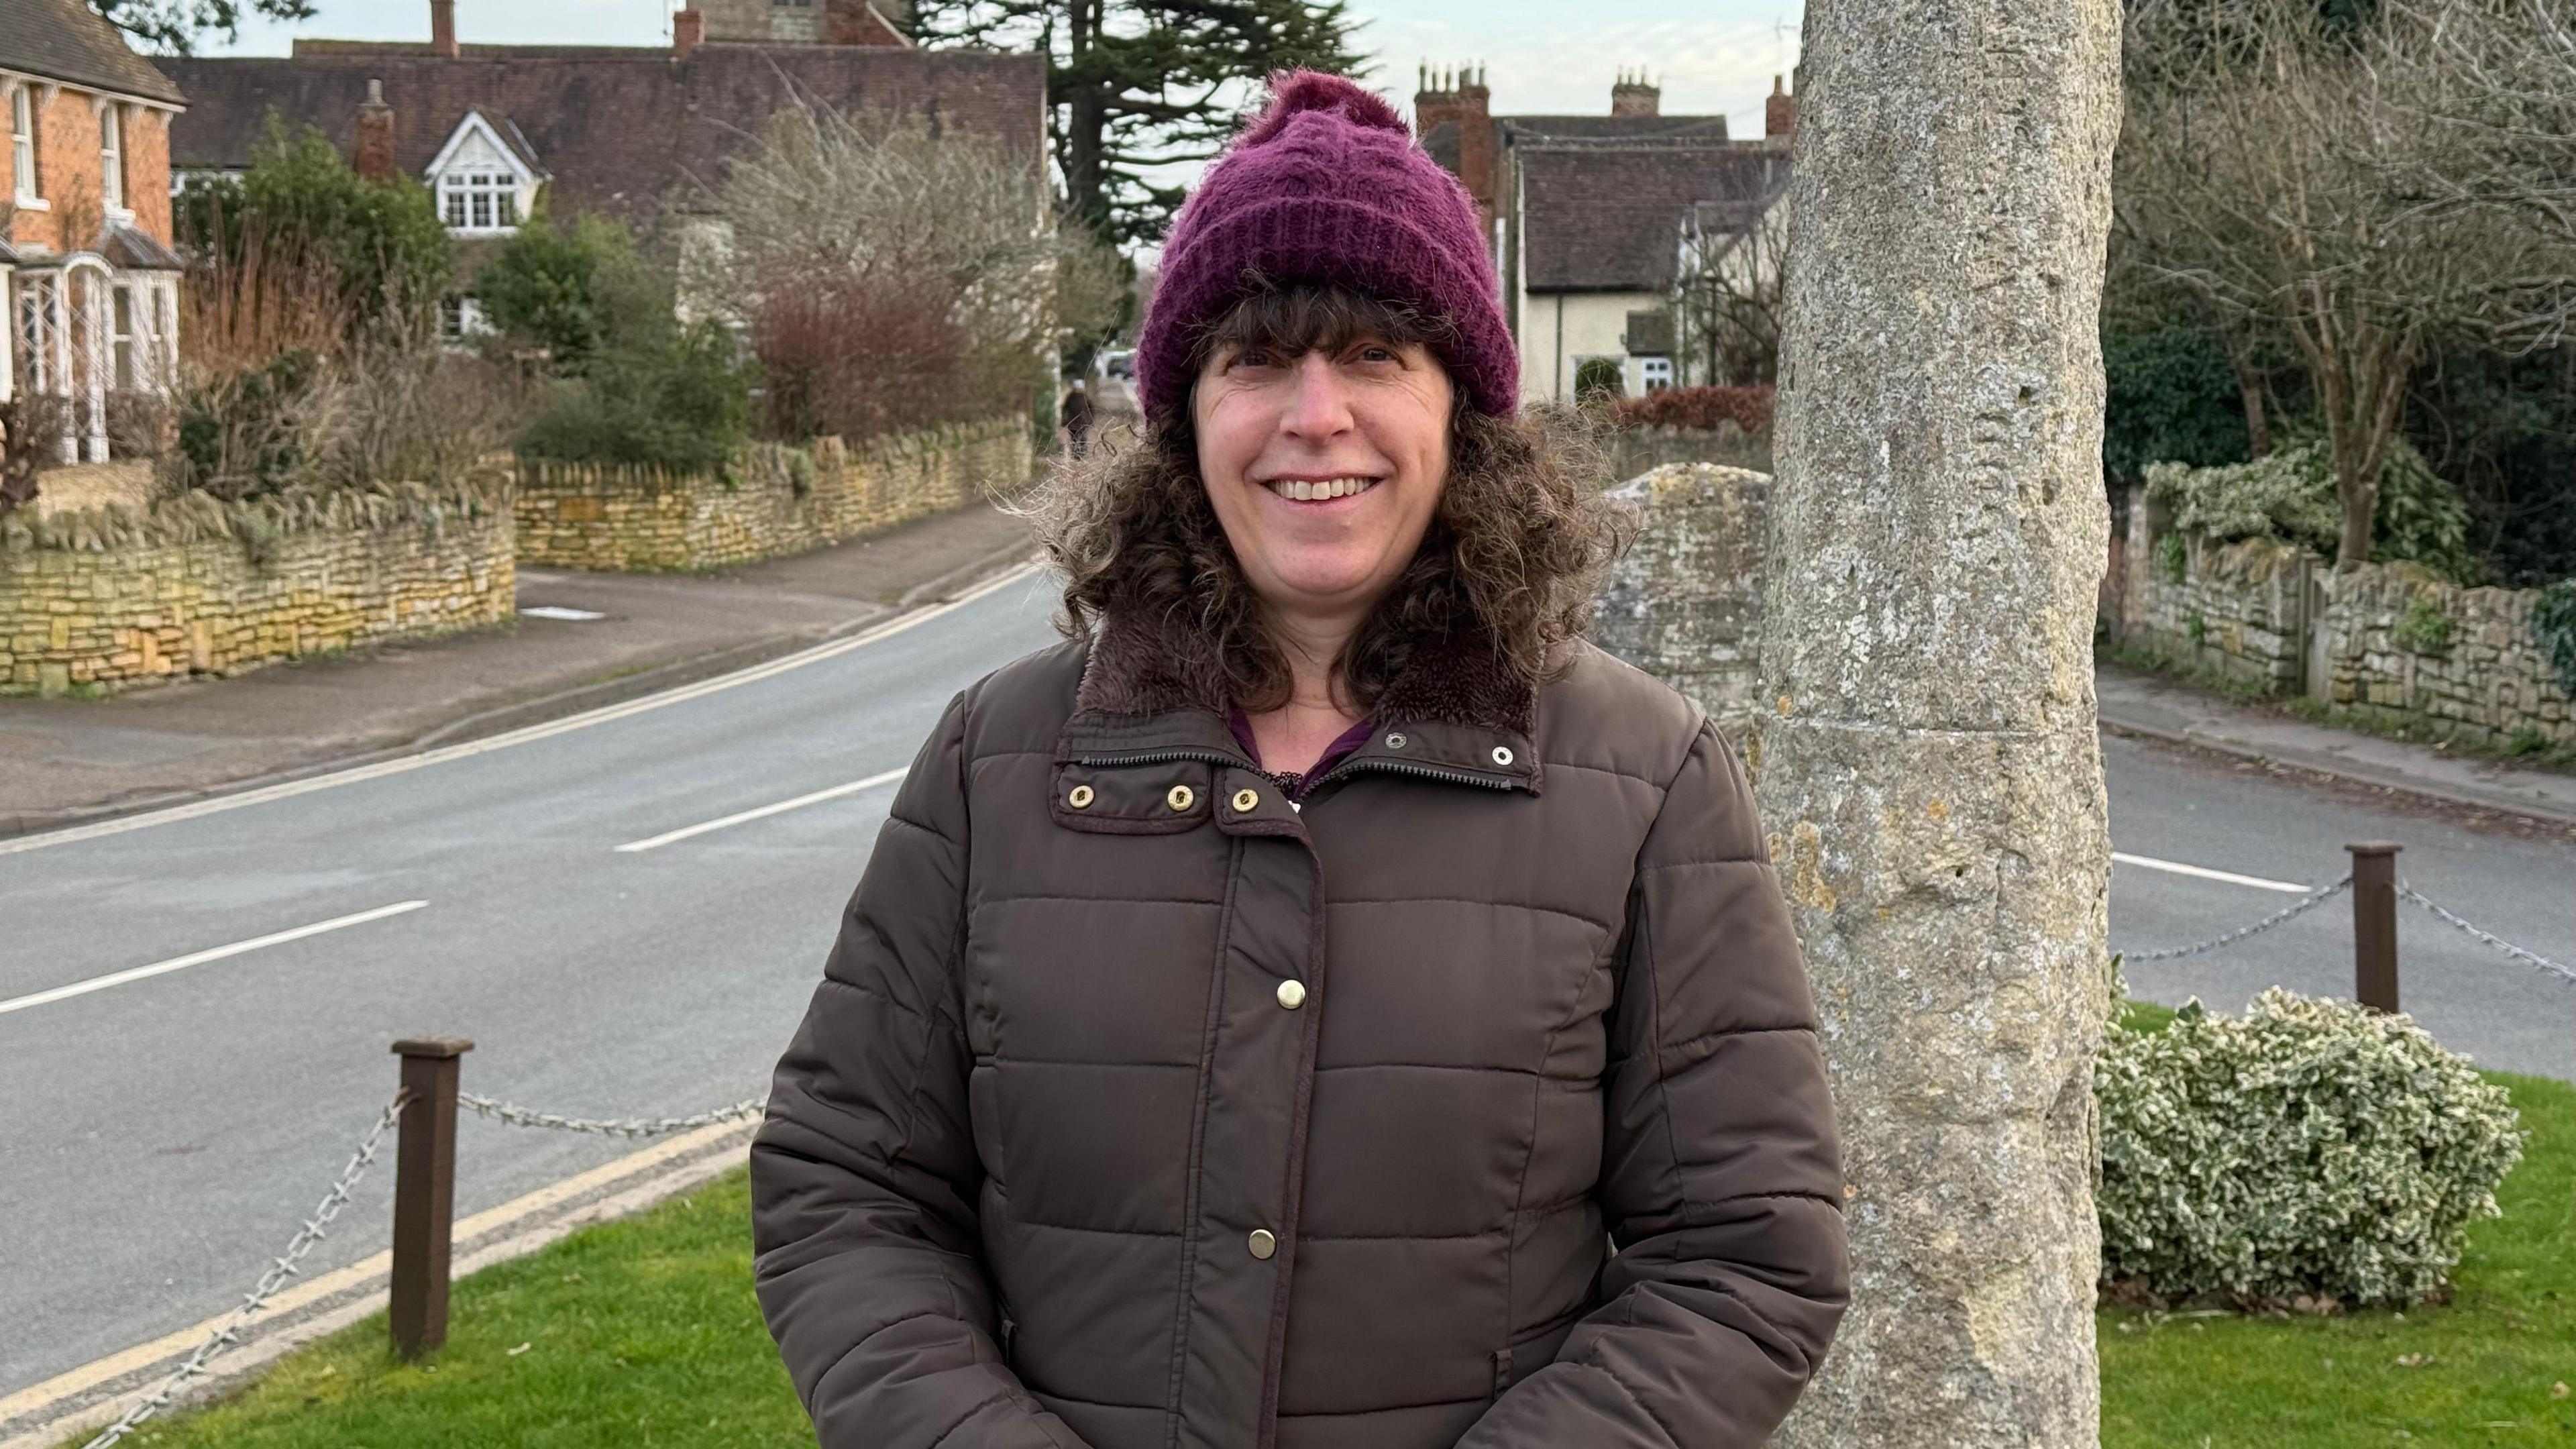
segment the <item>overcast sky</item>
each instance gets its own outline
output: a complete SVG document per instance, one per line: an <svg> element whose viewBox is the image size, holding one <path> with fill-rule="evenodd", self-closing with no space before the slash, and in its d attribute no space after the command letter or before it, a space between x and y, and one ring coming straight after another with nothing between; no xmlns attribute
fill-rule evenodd
<svg viewBox="0 0 2576 1449"><path fill-rule="evenodd" d="M1798 0L1695 0L1696 17L1681 21L1671 0L1352 0L1351 11L1365 22L1359 41L1377 60L1369 81L1402 103L1410 103L1418 63L1484 62L1496 112L1606 113L1609 89L1620 68L1642 68L1664 85L1663 110L1675 113L1726 112L1737 134L1756 134L1771 76L1796 60ZM668 41L670 0L457 0L459 37L466 42L651 44ZM320 0L318 17L295 28L263 21L245 27L238 45L209 47L212 53L284 54L295 34L345 39L426 39L428 0Z"/></svg>

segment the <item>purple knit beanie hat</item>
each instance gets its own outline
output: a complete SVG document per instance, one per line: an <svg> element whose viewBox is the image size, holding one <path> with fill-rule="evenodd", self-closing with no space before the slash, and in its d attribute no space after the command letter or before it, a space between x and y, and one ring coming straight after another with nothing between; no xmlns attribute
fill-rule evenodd
<svg viewBox="0 0 2576 1449"><path fill-rule="evenodd" d="M1508 416L1517 406L1517 352L1500 307L1498 283L1471 197L1462 184L1415 144L1407 125L1386 101L1345 78L1308 70L1275 74L1269 107L1235 141L1180 211L1163 251L1162 272L1133 360L1139 401L1150 416L1161 417L1185 404L1193 380L1189 357L1198 334L1244 294L1249 274L1278 285L1306 282L1340 286L1444 321L1452 334L1434 346L1454 380L1482 413Z"/></svg>

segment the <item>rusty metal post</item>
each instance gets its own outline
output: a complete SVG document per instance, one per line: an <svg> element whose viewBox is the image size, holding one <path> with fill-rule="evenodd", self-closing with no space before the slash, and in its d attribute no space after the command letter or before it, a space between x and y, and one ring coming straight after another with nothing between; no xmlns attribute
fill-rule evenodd
<svg viewBox="0 0 2576 1449"><path fill-rule="evenodd" d="M2394 858L2402 847L2393 842L2371 841L2347 844L2352 864L2356 1000L2366 1007L2391 1014L2400 1011Z"/></svg>
<svg viewBox="0 0 2576 1449"><path fill-rule="evenodd" d="M390 1290L391 1333L397 1354L412 1360L442 1345L446 1334L454 1195L454 1152L460 1059L474 1044L463 1039L420 1039L395 1041L391 1049L401 1057L401 1084L408 1094L400 1114Z"/></svg>

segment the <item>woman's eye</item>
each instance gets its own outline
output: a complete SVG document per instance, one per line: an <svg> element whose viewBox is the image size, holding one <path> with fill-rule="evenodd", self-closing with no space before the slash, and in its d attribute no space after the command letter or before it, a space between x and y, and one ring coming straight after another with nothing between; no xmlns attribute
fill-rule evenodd
<svg viewBox="0 0 2576 1449"><path fill-rule="evenodd" d="M1264 367L1272 365L1274 360L1273 356L1267 349L1253 348L1246 348L1236 354L1232 365L1239 367Z"/></svg>

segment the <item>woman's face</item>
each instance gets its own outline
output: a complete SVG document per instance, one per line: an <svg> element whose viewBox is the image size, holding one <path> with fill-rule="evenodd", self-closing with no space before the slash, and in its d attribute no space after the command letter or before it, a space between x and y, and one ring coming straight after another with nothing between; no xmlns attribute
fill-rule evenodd
<svg viewBox="0 0 2576 1449"><path fill-rule="evenodd" d="M1448 468L1452 383L1440 362L1420 344L1394 345L1364 335L1335 351L1319 349L1296 355L1258 346L1220 345L1200 370L1192 400L1201 479L1249 584L1269 609L1289 616L1332 619L1363 613L1388 591L1414 557L1438 502Z"/></svg>

